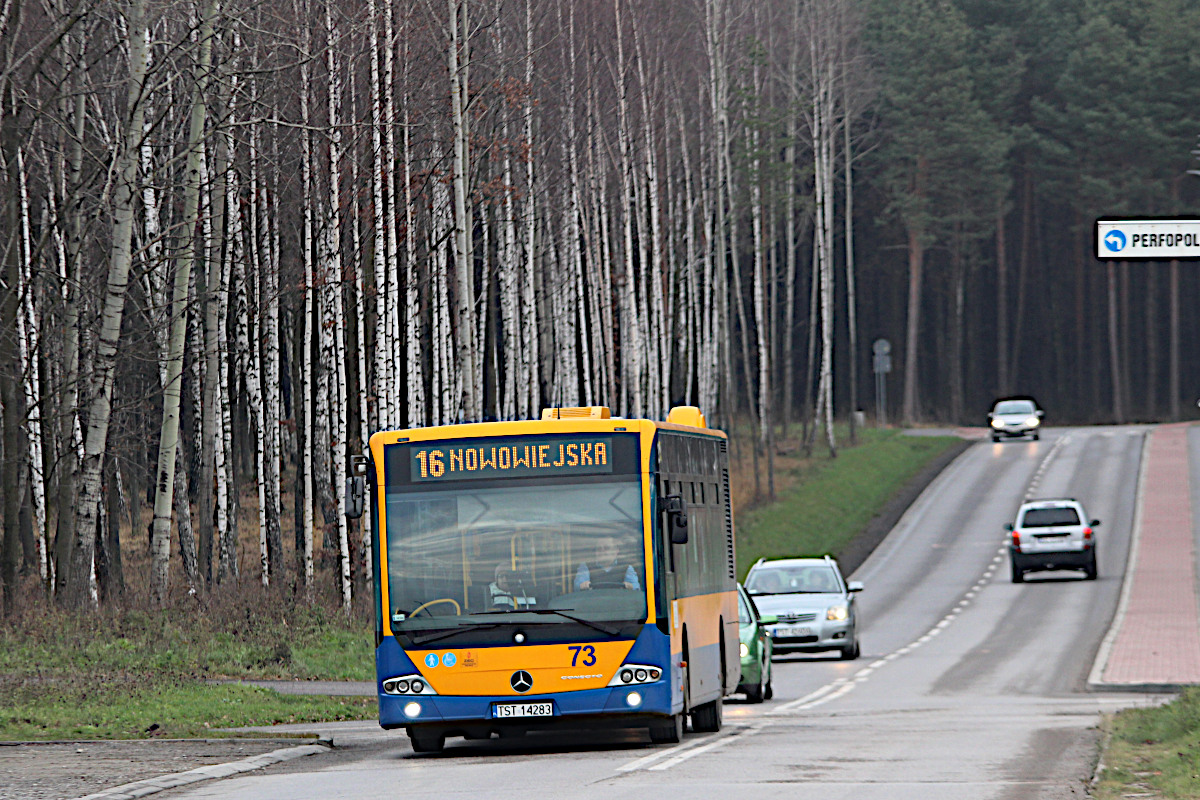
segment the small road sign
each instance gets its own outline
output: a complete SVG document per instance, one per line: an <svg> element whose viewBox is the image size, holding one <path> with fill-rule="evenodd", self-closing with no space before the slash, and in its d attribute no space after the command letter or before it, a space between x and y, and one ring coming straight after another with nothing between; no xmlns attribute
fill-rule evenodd
<svg viewBox="0 0 1200 800"><path fill-rule="evenodd" d="M1096 259L1104 261L1157 260L1200 260L1200 218L1147 218L1101 218L1096 221L1094 242Z"/></svg>

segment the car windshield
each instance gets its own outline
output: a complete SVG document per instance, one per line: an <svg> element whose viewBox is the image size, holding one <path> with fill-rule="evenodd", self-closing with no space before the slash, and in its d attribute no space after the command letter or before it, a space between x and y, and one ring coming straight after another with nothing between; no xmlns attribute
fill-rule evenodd
<svg viewBox="0 0 1200 800"><path fill-rule="evenodd" d="M1035 508L1027 509L1020 525L1027 528L1078 525L1080 521L1079 515L1074 507L1065 506L1063 507Z"/></svg>
<svg viewBox="0 0 1200 800"><path fill-rule="evenodd" d="M647 610L646 575L642 527L642 494L637 479L588 483L528 483L519 487L457 489L425 492L388 491L386 497L387 597L392 629L419 637L429 632L494 626L501 621L535 625L569 619L607 631L613 628L604 621L644 621Z"/></svg>
<svg viewBox="0 0 1200 800"><path fill-rule="evenodd" d="M825 563L811 566L772 566L764 565L754 569L747 581L746 588L752 594L830 593L840 591L839 581L833 568Z"/></svg>
<svg viewBox="0 0 1200 800"><path fill-rule="evenodd" d="M993 413L998 414L1030 414L1034 413L1036 409L1034 404L1029 401L1017 400L998 402L993 409Z"/></svg>
<svg viewBox="0 0 1200 800"><path fill-rule="evenodd" d="M739 592L738 597L739 601L738 605L739 609L738 617L740 625L749 625L752 621L752 615L746 597Z"/></svg>

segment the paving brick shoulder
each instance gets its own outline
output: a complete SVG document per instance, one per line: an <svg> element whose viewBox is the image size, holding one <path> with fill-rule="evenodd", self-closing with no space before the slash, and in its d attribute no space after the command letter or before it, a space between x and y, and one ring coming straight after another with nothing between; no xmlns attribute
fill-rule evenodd
<svg viewBox="0 0 1200 800"><path fill-rule="evenodd" d="M1200 607L1197 596L1196 562L1188 450L1188 423L1155 427L1148 437L1143 454L1130 555L1120 602L1113 624L1100 649L1088 685L1096 690L1173 691L1200 683Z"/></svg>

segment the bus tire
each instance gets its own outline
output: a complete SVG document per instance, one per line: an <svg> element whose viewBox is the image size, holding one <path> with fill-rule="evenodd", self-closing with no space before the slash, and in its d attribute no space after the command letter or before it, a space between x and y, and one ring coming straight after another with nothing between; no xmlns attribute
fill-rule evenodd
<svg viewBox="0 0 1200 800"><path fill-rule="evenodd" d="M443 751L446 737L445 734L439 731L424 731L412 730L409 734L410 741L413 751L417 753L437 753Z"/></svg>
<svg viewBox="0 0 1200 800"><path fill-rule="evenodd" d="M650 738L653 743L670 744L677 744L682 740L684 731L684 715L683 712L672 715L670 719L664 722L651 725L649 729Z"/></svg>
<svg viewBox="0 0 1200 800"><path fill-rule="evenodd" d="M692 729L697 732L717 732L721 730L723 720L722 715L723 704L721 697L698 706L692 713Z"/></svg>

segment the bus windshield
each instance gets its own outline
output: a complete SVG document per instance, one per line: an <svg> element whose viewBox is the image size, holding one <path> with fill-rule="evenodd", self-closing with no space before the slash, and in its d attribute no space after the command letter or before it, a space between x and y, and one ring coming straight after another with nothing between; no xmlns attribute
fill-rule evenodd
<svg viewBox="0 0 1200 800"><path fill-rule="evenodd" d="M424 492L388 490L386 497L386 540L388 603L392 631L409 634L417 642L437 631L492 627L504 622L531 625L572 620L609 633L616 628L604 623L644 621L647 613L646 564L644 558L641 485L638 480L609 480L593 482L523 481L521 486L493 487L461 486Z"/></svg>

